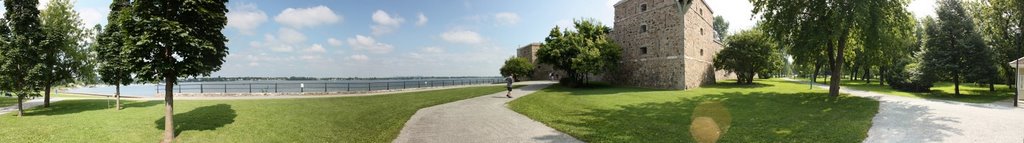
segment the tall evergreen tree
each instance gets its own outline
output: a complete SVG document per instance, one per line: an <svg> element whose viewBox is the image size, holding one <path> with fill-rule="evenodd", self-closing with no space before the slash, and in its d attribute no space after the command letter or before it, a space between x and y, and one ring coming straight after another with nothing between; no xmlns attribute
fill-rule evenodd
<svg viewBox="0 0 1024 143"><path fill-rule="evenodd" d="M718 35L717 40L722 41L724 41L727 36L728 32L729 24L723 17L719 15L714 17L713 26L713 28L717 34Z"/></svg>
<svg viewBox="0 0 1024 143"><path fill-rule="evenodd" d="M41 78L44 72L44 65L40 45L43 45L46 38L41 27L39 17L39 11L36 6L39 2L36 0L5 0L4 5L7 11L4 16L5 16L7 28L10 28L10 34L5 36L7 40L5 45L0 51L0 77L4 82L0 82L0 90L16 93L18 100L18 115L22 116L24 112L23 107L23 103L25 99L31 96L39 96L38 92Z"/></svg>
<svg viewBox="0 0 1024 143"><path fill-rule="evenodd" d="M955 95L960 95L959 88L960 83L965 82L982 82L991 81L991 77L997 76L992 54L991 50L986 46L981 36L975 29L974 23L965 10L962 4L957 0L941 0L936 11L938 17L937 22L930 23L927 29L928 40L926 44L927 51L924 55L923 60L923 65L926 70L944 79L953 81L955 86Z"/></svg>
<svg viewBox="0 0 1024 143"><path fill-rule="evenodd" d="M163 81L164 85L165 114L164 123L164 138L161 142L172 142L175 135L173 117L173 87L179 77L190 77L207 76L211 73L219 70L228 54L228 48L225 44L228 40L221 31L226 26L227 20L225 15L228 11L225 0L131 0L130 8L124 9L122 31L127 37L123 43L131 43L132 46L123 46L126 61L137 79L144 81Z"/></svg>

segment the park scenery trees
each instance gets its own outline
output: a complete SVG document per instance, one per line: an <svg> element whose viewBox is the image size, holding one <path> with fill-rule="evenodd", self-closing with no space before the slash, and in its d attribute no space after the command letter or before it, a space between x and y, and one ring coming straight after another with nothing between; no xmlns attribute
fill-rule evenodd
<svg viewBox="0 0 1024 143"><path fill-rule="evenodd" d="M130 45L122 43L126 35L122 29L121 16L126 14L121 12L130 6L127 0L114 0L110 6L111 10L108 19L108 23L105 28L97 28L96 41L92 49L96 53L96 57L98 72L101 81L107 84L115 86L115 108L121 110L120 91L120 87L123 85L127 86L133 82L131 71L127 62L127 55L123 54L124 46Z"/></svg>
<svg viewBox="0 0 1024 143"><path fill-rule="evenodd" d="M608 34L612 28L605 26L593 19L574 20L575 30L563 30L556 26L550 32L544 43L538 51L537 55L539 63L549 64L567 73L567 79L561 83L574 87L586 84L589 75L603 73L616 66L621 54L621 48L611 40Z"/></svg>
<svg viewBox="0 0 1024 143"><path fill-rule="evenodd" d="M758 29L742 31L730 37L724 49L717 54L713 62L716 70L725 70L737 74L737 83L744 84L753 84L753 79L756 74L761 74L768 73L779 70L783 64L780 53L778 53L777 47L774 41Z"/></svg>
<svg viewBox="0 0 1024 143"><path fill-rule="evenodd" d="M923 65L927 72L931 72L942 79L952 80L955 86L955 95L960 95L959 86L962 81L991 83L996 81L995 77L998 77L991 49L986 46L982 37L976 30L973 21L964 8L962 3L956 0L941 0L936 11L938 18L937 20L928 22L926 32L929 37L925 45L927 50L924 55Z"/></svg>
<svg viewBox="0 0 1024 143"><path fill-rule="evenodd" d="M163 142L172 142L174 138L173 105L173 85L177 83L177 78L182 77L208 76L211 72L219 70L228 52L226 45L227 40L221 31L225 27L227 20L225 15L227 12L226 1L196 0L171 1L151 0L136 0L130 2L130 6L120 15L121 33L125 35L122 43L131 43L130 46L122 46L125 61L138 80L145 81L163 81L165 88L164 94L165 105L164 136Z"/></svg>
<svg viewBox="0 0 1024 143"><path fill-rule="evenodd" d="M528 77L534 70L535 66L531 63L525 58L511 57L505 61L503 66L499 69L502 76L506 76L513 75L518 76L514 79L520 80L520 77Z"/></svg>
<svg viewBox="0 0 1024 143"><path fill-rule="evenodd" d="M41 47L43 59L43 77L40 82L44 93L44 102L43 107L49 107L52 87L91 80L95 77L94 67L91 62L88 49L84 44L89 31L85 29L77 13L73 9L73 4L68 0L52 0L40 15L42 25L43 33L45 33L46 41Z"/></svg>
<svg viewBox="0 0 1024 143"><path fill-rule="evenodd" d="M25 98L32 96L39 96L38 92L40 83L38 79L43 76L45 65L40 61L43 61L43 53L41 45L43 45L46 37L40 24L39 15L39 11L36 7L39 1L33 0L5 0L4 5L6 9L4 26L0 28L0 32L3 32L4 42L2 49L0 49L0 80L5 81L0 83L0 90L16 94L18 101L18 116L24 115L23 103Z"/></svg>

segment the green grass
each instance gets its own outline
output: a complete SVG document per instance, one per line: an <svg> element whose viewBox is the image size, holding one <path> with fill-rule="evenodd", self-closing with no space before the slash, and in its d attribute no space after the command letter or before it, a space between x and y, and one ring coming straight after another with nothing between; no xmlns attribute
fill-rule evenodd
<svg viewBox="0 0 1024 143"><path fill-rule="evenodd" d="M0 96L0 107L5 107L15 105L17 102L17 98L13 97Z"/></svg>
<svg viewBox="0 0 1024 143"><path fill-rule="evenodd" d="M176 142L389 142L396 137L404 124L418 109L459 100L505 91L503 86L486 86L371 96L304 99L243 100L179 100L175 102L175 114L174 119L177 132ZM162 138L164 106L162 101L124 101L126 108L120 111L113 110L111 99L81 99L57 102L50 108L36 108L28 110L25 117L17 117L12 114L0 115L0 141L5 142L157 142Z"/></svg>
<svg viewBox="0 0 1024 143"><path fill-rule="evenodd" d="M893 89L886 85L883 86L878 84L877 80L872 80L872 84L867 84L866 81L858 80L849 80L845 79L841 81L841 86L849 88L899 96L918 98L946 100L973 103L988 103L1013 98L1014 90L1004 85L995 85L996 92L990 92L987 85L980 86L972 83L960 83L960 90L961 96L955 96L955 85L950 82L936 82L929 92L909 92ZM819 78L818 82L824 84L828 84L824 78ZM809 79L800 79L805 81Z"/></svg>
<svg viewBox="0 0 1024 143"><path fill-rule="evenodd" d="M877 112L879 103L874 100L858 97L842 96L836 101L828 101L826 90L811 90L804 85L778 80L763 80L754 85L737 85L730 81L723 81L718 84L684 91L608 86L576 89L559 86L553 86L520 98L510 103L510 108L556 129L588 142L696 142L690 130L696 117L709 117L714 119L715 125L721 127L724 132L719 142L860 142L867 136L867 132L871 125L871 120ZM707 125L699 122L695 125Z"/></svg>

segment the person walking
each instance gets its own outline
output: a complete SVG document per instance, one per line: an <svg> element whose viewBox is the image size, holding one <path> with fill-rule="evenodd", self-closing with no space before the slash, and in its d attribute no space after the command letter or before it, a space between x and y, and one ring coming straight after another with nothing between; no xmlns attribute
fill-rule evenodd
<svg viewBox="0 0 1024 143"><path fill-rule="evenodd" d="M514 75L515 74L511 75L505 78L507 86L506 85L507 89L507 94L505 95L509 98L512 98L511 94L512 88L512 84L514 81Z"/></svg>

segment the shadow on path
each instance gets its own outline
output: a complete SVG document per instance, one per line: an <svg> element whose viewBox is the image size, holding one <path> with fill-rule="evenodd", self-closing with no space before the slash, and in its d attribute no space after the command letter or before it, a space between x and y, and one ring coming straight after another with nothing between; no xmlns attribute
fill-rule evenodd
<svg viewBox="0 0 1024 143"><path fill-rule="evenodd" d="M219 104L215 105L207 106L197 108L185 113L174 114L174 118L175 134L176 136L185 131L195 131L214 130L234 122L234 120L237 116L236 112L232 109L231 105L223 104ZM162 117L154 122L157 129L164 130L165 122L165 118Z"/></svg>

